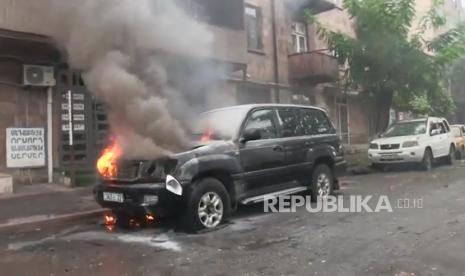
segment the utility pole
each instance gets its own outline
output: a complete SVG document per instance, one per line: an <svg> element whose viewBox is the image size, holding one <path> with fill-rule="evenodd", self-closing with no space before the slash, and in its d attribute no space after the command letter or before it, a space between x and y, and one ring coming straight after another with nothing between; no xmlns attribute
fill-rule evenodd
<svg viewBox="0 0 465 276"><path fill-rule="evenodd" d="M69 138L70 158L70 175L71 187L75 186L75 172L74 151L73 130L73 107L72 92L70 89L68 92L68 106L69 126Z"/></svg>

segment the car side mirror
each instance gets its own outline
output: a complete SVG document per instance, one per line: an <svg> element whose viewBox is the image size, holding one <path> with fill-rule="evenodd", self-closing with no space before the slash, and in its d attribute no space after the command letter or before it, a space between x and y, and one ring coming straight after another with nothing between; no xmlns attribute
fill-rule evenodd
<svg viewBox="0 0 465 276"><path fill-rule="evenodd" d="M378 138L383 138L384 134L383 136L383 133L379 133L375 136Z"/></svg>
<svg viewBox="0 0 465 276"><path fill-rule="evenodd" d="M261 132L258 130L260 129L247 129L249 130L245 130L242 135L241 140L242 143L245 143L249 141L257 140L261 139Z"/></svg>
<svg viewBox="0 0 465 276"><path fill-rule="evenodd" d="M433 129L432 131L431 129L430 135L432 136L439 135L440 134L440 130L438 129Z"/></svg>

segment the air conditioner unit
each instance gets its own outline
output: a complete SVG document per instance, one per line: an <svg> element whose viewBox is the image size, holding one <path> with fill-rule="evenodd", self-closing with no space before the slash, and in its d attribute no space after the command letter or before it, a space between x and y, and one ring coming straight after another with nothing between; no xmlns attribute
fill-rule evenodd
<svg viewBox="0 0 465 276"><path fill-rule="evenodd" d="M28 65L23 65L23 84L31 86L55 86L56 82L54 76L54 68L50 66Z"/></svg>

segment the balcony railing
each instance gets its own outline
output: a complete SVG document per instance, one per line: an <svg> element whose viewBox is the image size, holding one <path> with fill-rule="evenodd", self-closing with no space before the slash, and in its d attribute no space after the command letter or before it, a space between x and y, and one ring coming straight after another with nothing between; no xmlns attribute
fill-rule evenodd
<svg viewBox="0 0 465 276"><path fill-rule="evenodd" d="M313 83L317 83L332 82L338 80L339 74L339 70L338 63L336 58L330 55L319 52L307 52L294 54L289 55L289 69L290 79L294 81L307 81Z"/></svg>

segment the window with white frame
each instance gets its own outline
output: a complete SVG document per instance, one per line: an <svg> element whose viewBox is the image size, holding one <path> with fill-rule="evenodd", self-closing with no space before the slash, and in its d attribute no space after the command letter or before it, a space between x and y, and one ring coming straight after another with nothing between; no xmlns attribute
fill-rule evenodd
<svg viewBox="0 0 465 276"><path fill-rule="evenodd" d="M292 51L295 53L299 53L306 52L308 51L307 36L307 29L305 24L301 22L293 22L292 25Z"/></svg>
<svg viewBox="0 0 465 276"><path fill-rule="evenodd" d="M246 24L247 36L248 49L253 50L263 50L262 31L262 20L261 9L250 5L246 5L245 10L245 20Z"/></svg>

